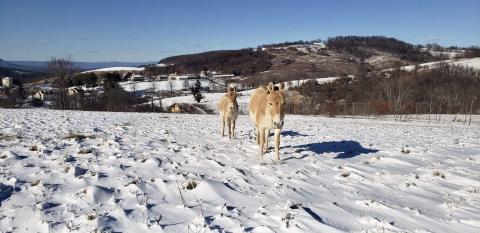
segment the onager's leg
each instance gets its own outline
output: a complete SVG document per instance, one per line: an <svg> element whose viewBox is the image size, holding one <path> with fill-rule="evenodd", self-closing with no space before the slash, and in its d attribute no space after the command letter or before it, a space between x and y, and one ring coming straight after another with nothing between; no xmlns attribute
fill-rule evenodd
<svg viewBox="0 0 480 233"><path fill-rule="evenodd" d="M260 139L260 155L262 156L264 155L264 151L265 135L265 129L259 129Z"/></svg>
<svg viewBox="0 0 480 233"><path fill-rule="evenodd" d="M226 136L224 134L225 123L225 119L224 116L221 116L222 120L222 137Z"/></svg>
<svg viewBox="0 0 480 233"><path fill-rule="evenodd" d="M227 120L228 133L230 140L232 137L231 122L231 120L229 117Z"/></svg>
<svg viewBox="0 0 480 233"><path fill-rule="evenodd" d="M280 139L280 135L281 129L275 129L275 143L274 141L275 145L275 153L278 161L279 159L280 161L279 153Z"/></svg>
<svg viewBox="0 0 480 233"><path fill-rule="evenodd" d="M270 134L269 129L265 129L265 146L264 150L266 151L268 148L268 140L269 134L269 132Z"/></svg>
<svg viewBox="0 0 480 233"><path fill-rule="evenodd" d="M260 145L260 130L258 126L256 125L255 124L256 137L256 141L257 145Z"/></svg>
<svg viewBox="0 0 480 233"><path fill-rule="evenodd" d="M236 120L232 120L231 123L232 135L234 138L235 134L235 128L236 124L235 126Z"/></svg>

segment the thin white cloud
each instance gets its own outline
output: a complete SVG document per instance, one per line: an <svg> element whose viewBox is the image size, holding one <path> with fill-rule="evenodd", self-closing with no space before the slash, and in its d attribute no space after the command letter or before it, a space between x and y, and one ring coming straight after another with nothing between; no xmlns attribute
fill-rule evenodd
<svg viewBox="0 0 480 233"><path fill-rule="evenodd" d="M95 49L89 48L91 49L87 49L88 54L89 53L93 53L98 52L101 50Z"/></svg>

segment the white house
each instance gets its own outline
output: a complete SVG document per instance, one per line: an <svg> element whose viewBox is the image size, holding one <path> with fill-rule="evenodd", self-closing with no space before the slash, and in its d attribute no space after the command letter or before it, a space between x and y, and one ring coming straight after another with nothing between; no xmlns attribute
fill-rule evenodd
<svg viewBox="0 0 480 233"><path fill-rule="evenodd" d="M171 80L184 80L188 79L188 76L186 75L177 75L176 73L174 74L170 74L169 73L168 78L169 82Z"/></svg>
<svg viewBox="0 0 480 233"><path fill-rule="evenodd" d="M13 79L10 77L4 77L2 80L2 85L8 87L12 87L13 85Z"/></svg>
<svg viewBox="0 0 480 233"><path fill-rule="evenodd" d="M319 49L323 49L322 50L327 48L325 44L320 42L314 42L313 45Z"/></svg>
<svg viewBox="0 0 480 233"><path fill-rule="evenodd" d="M161 81L168 80L168 75L157 75L155 79L158 81Z"/></svg>
<svg viewBox="0 0 480 233"><path fill-rule="evenodd" d="M40 90L36 92L33 96L34 99L42 100L43 101L48 100L53 96L54 92L55 91L49 90Z"/></svg>
<svg viewBox="0 0 480 233"><path fill-rule="evenodd" d="M186 75L179 75L175 78L178 80L187 80L188 78L188 76Z"/></svg>
<svg viewBox="0 0 480 233"><path fill-rule="evenodd" d="M40 90L36 92L33 96L34 99L43 100L45 100L46 96L46 91L44 90Z"/></svg>
<svg viewBox="0 0 480 233"><path fill-rule="evenodd" d="M232 74L215 74L217 75L213 75L212 78L232 78L235 76Z"/></svg>
<svg viewBox="0 0 480 233"><path fill-rule="evenodd" d="M173 74L169 74L167 78L167 80L170 80L168 81L173 80L177 80L177 76L176 72Z"/></svg>
<svg viewBox="0 0 480 233"><path fill-rule="evenodd" d="M68 90L67 94L70 96L78 95L80 94L84 94L83 88L82 90L80 87L69 87Z"/></svg>
<svg viewBox="0 0 480 233"><path fill-rule="evenodd" d="M201 71L200 74L201 77L208 77L216 75L219 75L220 73L216 71L208 71L204 72L206 71Z"/></svg>
<svg viewBox="0 0 480 233"><path fill-rule="evenodd" d="M145 76L137 74L134 74L129 77L129 81L145 81L147 78Z"/></svg>

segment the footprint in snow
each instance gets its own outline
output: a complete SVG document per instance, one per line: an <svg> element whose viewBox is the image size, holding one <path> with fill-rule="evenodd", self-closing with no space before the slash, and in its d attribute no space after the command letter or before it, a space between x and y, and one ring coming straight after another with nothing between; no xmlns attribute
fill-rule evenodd
<svg viewBox="0 0 480 233"><path fill-rule="evenodd" d="M74 176L75 177L79 177L85 175L88 170L89 169L80 168L82 167L75 167Z"/></svg>

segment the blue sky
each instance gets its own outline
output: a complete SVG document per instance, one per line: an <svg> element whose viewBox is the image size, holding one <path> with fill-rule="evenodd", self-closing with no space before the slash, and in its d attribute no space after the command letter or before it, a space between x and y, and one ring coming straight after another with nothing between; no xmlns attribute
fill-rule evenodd
<svg viewBox="0 0 480 233"><path fill-rule="evenodd" d="M0 0L0 58L7 60L48 60L51 56L62 57L70 54L75 61L156 61L167 56L221 49L233 49L256 46L261 44L297 40L325 39L330 36L343 35L382 35L394 37L415 44L422 44L435 42L444 45L458 45L463 46L480 44L480 1L476 0L465 1L429 0L383 0L355 1L340 0L334 1L266 0L248 1L210 0L174 1L132 0L126 1L100 0L64 1L56 0L31 1L17 0Z"/></svg>

